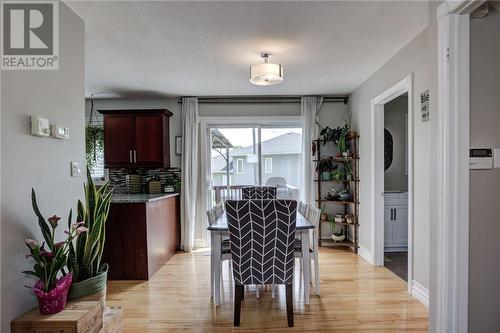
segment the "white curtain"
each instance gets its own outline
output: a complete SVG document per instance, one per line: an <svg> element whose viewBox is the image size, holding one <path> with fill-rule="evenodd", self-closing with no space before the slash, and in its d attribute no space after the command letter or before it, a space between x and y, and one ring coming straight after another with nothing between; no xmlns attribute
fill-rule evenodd
<svg viewBox="0 0 500 333"><path fill-rule="evenodd" d="M182 177L181 196L181 249L189 252L193 250L194 243L195 221L196 221L199 165L199 127L200 125L198 107L198 98L182 98L182 156L181 173Z"/></svg>
<svg viewBox="0 0 500 333"><path fill-rule="evenodd" d="M321 97L307 96L309 97L302 97L301 102L302 143L302 160L301 177L300 198L304 203L316 206L315 205L316 195L316 190L314 183L315 166L313 161L312 150L312 140L318 138L318 128L317 124L319 111L322 104L323 98Z"/></svg>

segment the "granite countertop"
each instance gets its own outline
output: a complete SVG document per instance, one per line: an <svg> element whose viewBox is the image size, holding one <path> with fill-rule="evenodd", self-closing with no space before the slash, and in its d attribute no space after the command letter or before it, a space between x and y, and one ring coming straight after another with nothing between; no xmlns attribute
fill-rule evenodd
<svg viewBox="0 0 500 333"><path fill-rule="evenodd" d="M111 199L111 203L146 203L165 199L173 197L180 195L179 193L163 193L161 194L113 194Z"/></svg>

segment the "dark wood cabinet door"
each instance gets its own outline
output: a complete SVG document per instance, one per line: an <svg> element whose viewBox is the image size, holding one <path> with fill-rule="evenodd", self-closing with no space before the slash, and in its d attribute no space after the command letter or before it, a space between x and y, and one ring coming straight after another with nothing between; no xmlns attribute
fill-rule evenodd
<svg viewBox="0 0 500 333"><path fill-rule="evenodd" d="M105 167L125 167L131 165L133 162L133 154L135 139L135 131L134 116L130 113L126 113L122 114L104 114L104 161Z"/></svg>
<svg viewBox="0 0 500 333"><path fill-rule="evenodd" d="M139 166L154 166L163 167L164 153L164 144L163 135L164 137L163 115L159 113L144 113L144 114L135 114L135 124L136 148L134 158L135 163Z"/></svg>

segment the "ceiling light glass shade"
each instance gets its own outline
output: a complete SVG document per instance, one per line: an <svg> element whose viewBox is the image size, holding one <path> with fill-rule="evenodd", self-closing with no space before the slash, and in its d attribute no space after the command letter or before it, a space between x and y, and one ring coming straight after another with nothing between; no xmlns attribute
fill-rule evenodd
<svg viewBox="0 0 500 333"><path fill-rule="evenodd" d="M255 64L250 67L250 77L249 82L255 85L266 86L278 84L283 81L283 66L279 64L274 64L266 62L265 63Z"/></svg>

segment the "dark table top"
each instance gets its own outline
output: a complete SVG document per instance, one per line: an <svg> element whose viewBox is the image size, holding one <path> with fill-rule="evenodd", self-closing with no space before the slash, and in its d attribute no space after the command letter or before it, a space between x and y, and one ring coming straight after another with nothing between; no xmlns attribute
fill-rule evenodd
<svg viewBox="0 0 500 333"><path fill-rule="evenodd" d="M216 222L207 228L210 231L228 231L228 228L226 214L224 213ZM304 217L301 214L297 213L296 224L296 228L297 230L308 229L314 229L314 225L310 222Z"/></svg>

